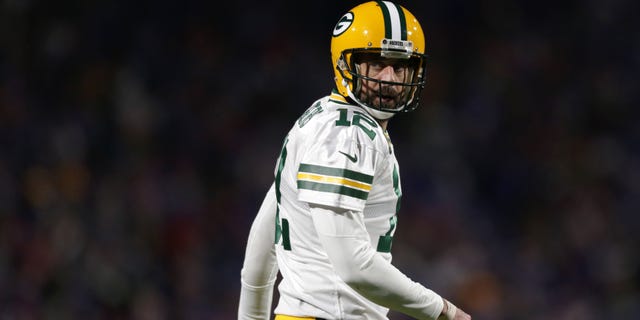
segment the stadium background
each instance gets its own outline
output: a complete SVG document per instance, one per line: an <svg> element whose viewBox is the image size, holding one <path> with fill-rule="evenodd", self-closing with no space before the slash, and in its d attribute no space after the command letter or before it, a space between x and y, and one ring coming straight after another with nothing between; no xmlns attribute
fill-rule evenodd
<svg viewBox="0 0 640 320"><path fill-rule="evenodd" d="M328 93L333 84L328 52L331 31L339 16L358 2L340 1L80 1L5 0L0 2L0 319L235 319L239 286L239 273L250 223L269 184L282 139L295 119L313 100ZM640 58L640 33L636 21L638 2L627 0L599 1L451 1L401 1L423 22L430 60L422 107L414 114L397 116L389 126L401 166L404 195L394 247L394 263L413 277L460 304L477 319L640 319L640 140L638 82Z"/></svg>

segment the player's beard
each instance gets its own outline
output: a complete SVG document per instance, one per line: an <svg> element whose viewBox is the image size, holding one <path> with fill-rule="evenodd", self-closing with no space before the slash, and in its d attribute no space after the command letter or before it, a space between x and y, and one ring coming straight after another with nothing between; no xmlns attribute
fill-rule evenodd
<svg viewBox="0 0 640 320"><path fill-rule="evenodd" d="M388 85L370 85L370 80L369 83L365 83L365 90L361 90L360 95L360 100L367 105L379 109L398 109L403 104L402 102L404 94L403 93L404 90L394 88L393 86ZM377 86L379 89L374 88Z"/></svg>

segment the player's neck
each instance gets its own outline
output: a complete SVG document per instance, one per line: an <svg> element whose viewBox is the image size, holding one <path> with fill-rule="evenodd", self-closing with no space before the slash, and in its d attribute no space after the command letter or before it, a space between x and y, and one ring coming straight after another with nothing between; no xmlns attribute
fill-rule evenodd
<svg viewBox="0 0 640 320"><path fill-rule="evenodd" d="M382 120L378 119L375 120L379 123L378 124L382 127L382 129L386 131L387 129L387 125L389 121L389 119Z"/></svg>

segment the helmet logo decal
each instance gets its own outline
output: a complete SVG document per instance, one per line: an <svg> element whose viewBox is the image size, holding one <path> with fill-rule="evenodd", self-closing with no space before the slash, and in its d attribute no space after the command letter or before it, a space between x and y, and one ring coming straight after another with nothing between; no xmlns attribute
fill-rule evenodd
<svg viewBox="0 0 640 320"><path fill-rule="evenodd" d="M353 21L354 17L352 12L347 12L349 13L344 14L340 20L338 22L334 28L333 33L334 37L338 36L346 31L351 25Z"/></svg>

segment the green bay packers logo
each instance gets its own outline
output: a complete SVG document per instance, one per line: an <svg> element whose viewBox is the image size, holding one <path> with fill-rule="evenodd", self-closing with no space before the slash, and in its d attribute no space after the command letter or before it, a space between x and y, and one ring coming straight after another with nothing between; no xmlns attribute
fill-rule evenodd
<svg viewBox="0 0 640 320"><path fill-rule="evenodd" d="M334 28L333 32L333 36L335 37L340 35L346 31L351 25L353 21L354 17L352 12L349 12L342 16L342 17L338 22Z"/></svg>

